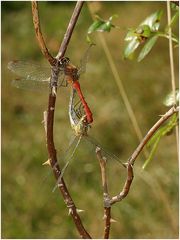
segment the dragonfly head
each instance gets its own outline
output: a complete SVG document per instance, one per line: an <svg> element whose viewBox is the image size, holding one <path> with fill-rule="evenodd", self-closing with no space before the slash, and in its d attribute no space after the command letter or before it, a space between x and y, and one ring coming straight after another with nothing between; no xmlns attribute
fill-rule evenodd
<svg viewBox="0 0 180 240"><path fill-rule="evenodd" d="M69 64L70 60L68 57L64 57L60 59L59 62L59 66L63 68L68 64Z"/></svg>

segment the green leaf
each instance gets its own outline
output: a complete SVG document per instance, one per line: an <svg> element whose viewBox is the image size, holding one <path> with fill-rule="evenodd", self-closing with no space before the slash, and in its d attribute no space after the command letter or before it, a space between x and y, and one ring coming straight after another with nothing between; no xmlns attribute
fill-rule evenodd
<svg viewBox="0 0 180 240"><path fill-rule="evenodd" d="M148 158L147 159L144 163L142 167L142 169L145 169L146 167L150 162L153 158L157 149L158 145L159 142L161 138L159 138L161 137L157 138L153 146Z"/></svg>
<svg viewBox="0 0 180 240"><path fill-rule="evenodd" d="M127 33L125 38L123 39L126 41L130 41L134 39L135 38L137 38L137 32L136 34L135 29L130 29Z"/></svg>
<svg viewBox="0 0 180 240"><path fill-rule="evenodd" d="M170 26L173 26L176 21L178 20L179 16L179 11L175 13L172 18L170 24Z"/></svg>
<svg viewBox="0 0 180 240"><path fill-rule="evenodd" d="M152 37L151 37L144 46L141 51L138 57L138 62L140 62L143 58L144 60L144 58L150 51L156 42L158 38L158 36L156 35Z"/></svg>
<svg viewBox="0 0 180 240"><path fill-rule="evenodd" d="M156 141L159 137L160 139L163 134L165 127L166 129L166 124L165 126L160 127L151 138L147 144L147 147L151 147Z"/></svg>
<svg viewBox="0 0 180 240"><path fill-rule="evenodd" d="M109 18L110 23L113 19L120 17L119 16L118 14L117 14L115 14L113 15Z"/></svg>
<svg viewBox="0 0 180 240"><path fill-rule="evenodd" d="M166 96L164 101L163 102L164 105L170 107L174 105L179 103L179 97L180 97L179 93L179 89L178 88L175 92L175 102L174 99L174 95L173 91L172 91Z"/></svg>
<svg viewBox="0 0 180 240"><path fill-rule="evenodd" d="M118 17L118 15L114 14L116 15L112 15L108 20L104 20L97 15L96 14L96 19L93 23L89 28L88 30L88 34L90 34L97 31L102 32L110 32L111 28L114 27L116 27L111 23L113 19Z"/></svg>
<svg viewBox="0 0 180 240"><path fill-rule="evenodd" d="M150 27L147 25L142 25L138 26L138 28L136 30L136 32L139 36L149 38L150 37L152 33Z"/></svg>
<svg viewBox="0 0 180 240"><path fill-rule="evenodd" d="M102 24L101 23L101 27L100 25L99 28L95 31L104 32L110 32L111 28L115 26L109 21L106 22Z"/></svg>
<svg viewBox="0 0 180 240"><path fill-rule="evenodd" d="M160 127L153 136L152 136L147 145L149 148L152 144L153 145L157 138L161 137L165 135L173 129L177 124L178 119L177 114L174 114L170 119L165 125Z"/></svg>
<svg viewBox="0 0 180 240"><path fill-rule="evenodd" d="M140 43L140 41L136 38L133 39L133 40L129 42L127 46L125 48L124 52L124 56L125 58L129 58L132 53L136 50Z"/></svg>
<svg viewBox="0 0 180 240"><path fill-rule="evenodd" d="M171 9L175 11L179 11L179 5L178 7L175 3L171 2Z"/></svg>
<svg viewBox="0 0 180 240"><path fill-rule="evenodd" d="M140 26L143 25L148 25L150 27L151 31L158 31L160 24L160 20L163 13L163 11L161 10L159 10L157 11L146 18L140 25Z"/></svg>
<svg viewBox="0 0 180 240"><path fill-rule="evenodd" d="M170 24L166 27L165 32L168 32L170 27L172 27L177 21L179 17L179 11L175 13L171 19Z"/></svg>
<svg viewBox="0 0 180 240"><path fill-rule="evenodd" d="M89 34L87 34L86 39L89 44L92 44L93 42L90 37Z"/></svg>
<svg viewBox="0 0 180 240"><path fill-rule="evenodd" d="M149 141L147 145L148 147L152 146L152 148L150 152L149 156L143 165L142 168L145 169L145 168L152 159L154 156L158 146L158 144L161 138L166 135L170 132L171 132L174 127L178 124L178 115L176 114L174 114L170 119L168 123L167 123L163 126L159 128Z"/></svg>
<svg viewBox="0 0 180 240"><path fill-rule="evenodd" d="M88 34L92 34L90 33L97 31L102 24L104 24L104 21L99 20L95 20L93 24L89 27L88 32Z"/></svg>

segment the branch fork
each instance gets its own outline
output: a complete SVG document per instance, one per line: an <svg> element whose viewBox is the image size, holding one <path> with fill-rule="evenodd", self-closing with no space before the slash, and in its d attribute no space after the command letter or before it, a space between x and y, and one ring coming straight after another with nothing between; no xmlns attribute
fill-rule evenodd
<svg viewBox="0 0 180 240"><path fill-rule="evenodd" d="M110 238L109 237L110 229L110 225L113 220L112 218L111 220L111 206L116 203L121 201L128 195L134 177L133 170L133 166L135 162L136 159L144 147L150 139L160 126L174 114L178 112L180 107L176 107L174 106L170 109L164 114L161 117L148 132L142 140L131 156L128 160L124 165L125 166L127 171L127 175L122 191L118 194L116 196L110 197L108 191L108 187L106 171L106 158L102 156L101 150L98 146L96 149L96 154L97 158L99 161L101 171L101 175L103 191L104 212L105 227L104 228L104 239Z"/></svg>

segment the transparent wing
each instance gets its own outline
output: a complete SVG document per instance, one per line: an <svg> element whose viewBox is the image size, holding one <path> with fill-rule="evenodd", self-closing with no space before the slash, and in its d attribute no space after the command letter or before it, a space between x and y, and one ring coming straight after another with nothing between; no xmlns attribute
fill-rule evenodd
<svg viewBox="0 0 180 240"><path fill-rule="evenodd" d="M34 91L47 91L49 87L49 82L47 81L42 82L30 80L27 81L27 78L21 78L13 80L11 84L12 84L12 86L23 89L26 89Z"/></svg>
<svg viewBox="0 0 180 240"><path fill-rule="evenodd" d="M58 161L62 162L66 162L66 164L64 166L61 171L61 175L59 179L59 182L63 176L64 173L69 164L70 160L72 159L75 152L79 144L79 142L80 142L78 137L73 135L72 139L71 140L67 149L63 155L63 156L58 157ZM43 185L44 183L50 175L52 171L53 170L49 170L48 174L43 178L42 183ZM57 182L53 190L54 192L57 187L58 182ZM57 164L56 164L53 166L54 170L57 166Z"/></svg>
<svg viewBox="0 0 180 240"><path fill-rule="evenodd" d="M33 90L37 90L38 91L44 89L44 90L48 88L49 87L51 72L51 68L49 67L44 67L40 65L34 63L22 61L17 60L19 61L12 61L8 63L8 69L10 70L19 76L20 77L12 81L12 85L18 88ZM64 76L64 72L60 70L58 81L58 87L63 86Z"/></svg>
<svg viewBox="0 0 180 240"><path fill-rule="evenodd" d="M81 60L80 61L80 66L78 68L78 73L79 75L86 72L86 68L89 58L89 53L91 49L91 47L95 45L96 44L91 44L85 52Z"/></svg>
<svg viewBox="0 0 180 240"><path fill-rule="evenodd" d="M15 61L12 61L8 63L8 69L15 73L16 74L20 77L26 78L27 80L36 81L49 81L49 78L51 74L51 68L49 67L43 67L40 65L33 63L24 61L20 61L19 60Z"/></svg>
<svg viewBox="0 0 180 240"><path fill-rule="evenodd" d="M109 152L103 147L92 137L88 135L89 136L85 136L83 137L87 142L91 143L91 144L94 148L99 147L101 149L102 153L107 159L107 161L115 161L119 164L120 164L121 167L125 167L125 163L122 162L119 157L114 154Z"/></svg>
<svg viewBox="0 0 180 240"><path fill-rule="evenodd" d="M75 137L74 141L73 139L73 143L74 143L76 139L77 141L70 156L68 158L66 163L63 168L62 167L61 173L56 183L56 184L53 189L52 192L54 192L58 186L59 182L60 183L65 171L69 164L71 160L72 160L76 150L79 145L79 144L81 140L81 136L77 137Z"/></svg>

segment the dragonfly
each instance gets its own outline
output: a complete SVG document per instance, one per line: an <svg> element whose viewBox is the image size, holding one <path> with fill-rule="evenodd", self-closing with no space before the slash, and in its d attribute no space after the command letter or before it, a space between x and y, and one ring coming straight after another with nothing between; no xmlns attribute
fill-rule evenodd
<svg viewBox="0 0 180 240"><path fill-rule="evenodd" d="M8 69L14 73L19 77L12 81L12 85L19 88L38 90L39 89L47 89L51 87L54 89L54 94L56 94L56 88L70 84L72 88L76 90L78 94L83 107L86 114L86 120L89 124L93 122L93 116L89 106L88 105L82 92L81 87L79 82L80 74L86 72L86 66L88 59L90 47L94 45L92 43L86 51L82 60L81 61L81 65L79 68L72 64L68 57L64 57L58 60L55 66L51 66L51 68L43 67L40 65L29 62L17 60L9 62L8 65Z"/></svg>
<svg viewBox="0 0 180 240"><path fill-rule="evenodd" d="M91 126L86 120L86 116L84 112L83 113L82 103L78 102L79 103L75 103L75 97L77 92L76 89L72 88L70 96L69 105L69 118L72 130L73 130L75 136L72 142L72 145L75 141L78 143L76 143L72 152L65 165L62 169L61 173L54 188L53 189L53 193L55 190L61 182L62 176L63 178L64 173L70 162L73 158L75 152L78 147L80 142L82 138L92 145L95 150L98 146L101 150L103 155L108 157L107 158L107 159L112 160L116 160L121 166L126 168L126 163L124 163L114 154L110 153L103 147L92 137L88 133L91 127ZM68 149L69 150L70 150L71 144Z"/></svg>

